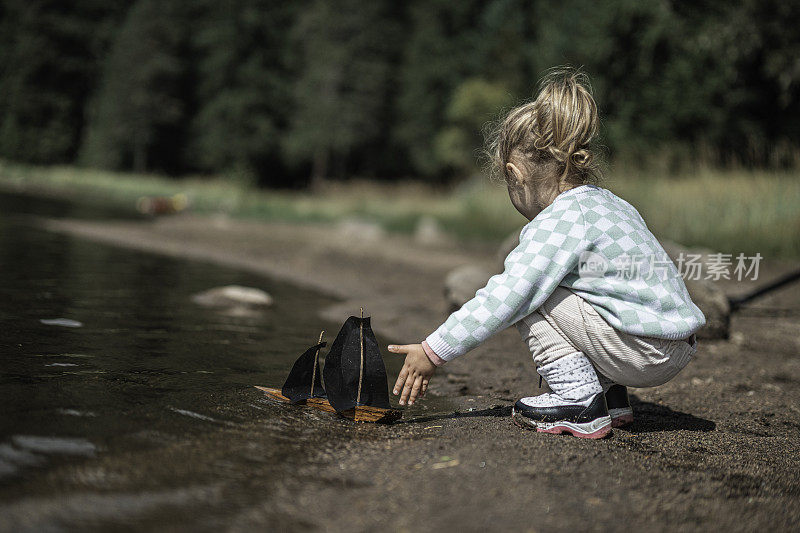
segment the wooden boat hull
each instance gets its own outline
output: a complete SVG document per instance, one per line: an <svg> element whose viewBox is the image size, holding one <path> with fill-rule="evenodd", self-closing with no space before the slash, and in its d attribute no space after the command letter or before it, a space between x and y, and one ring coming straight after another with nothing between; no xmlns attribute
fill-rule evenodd
<svg viewBox="0 0 800 533"><path fill-rule="evenodd" d="M370 406L357 406L354 408L337 414L343 417L358 422L381 423L392 423L402 417L402 412L395 409L388 409ZM303 405L331 413L337 413L337 412L325 398L310 398L297 405ZM283 395L280 389L258 386L254 386L258 389L262 391L270 398L283 403L290 403L289 399Z"/></svg>
<svg viewBox="0 0 800 533"><path fill-rule="evenodd" d="M359 422L382 423L391 423L402 418L402 411L394 409L388 409L369 406L356 406L355 408L339 413L340 416Z"/></svg>

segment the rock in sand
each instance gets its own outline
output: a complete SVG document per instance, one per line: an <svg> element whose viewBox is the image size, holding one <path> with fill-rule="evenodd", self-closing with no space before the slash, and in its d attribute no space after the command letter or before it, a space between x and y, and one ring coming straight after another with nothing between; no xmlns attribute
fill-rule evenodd
<svg viewBox="0 0 800 533"><path fill-rule="evenodd" d="M445 298L451 311L458 309L465 303L474 297L477 290L485 286L492 273L485 269L475 265L462 265L450 271L445 278L445 285L444 290Z"/></svg>
<svg viewBox="0 0 800 533"><path fill-rule="evenodd" d="M236 285L230 285L210 289L196 294L192 296L192 301L199 305L207 307L233 307L262 308L271 306L273 303L273 298L265 291L255 288Z"/></svg>
<svg viewBox="0 0 800 533"><path fill-rule="evenodd" d="M418 222L415 230L414 237L418 243L426 245L439 245L447 243L449 240L448 234L442 228L440 224L435 218L428 216L424 216Z"/></svg>
<svg viewBox="0 0 800 533"><path fill-rule="evenodd" d="M378 224L367 220L356 218L347 218L338 223L336 226L339 234L346 239L354 239L360 241L378 241L385 237L385 230Z"/></svg>

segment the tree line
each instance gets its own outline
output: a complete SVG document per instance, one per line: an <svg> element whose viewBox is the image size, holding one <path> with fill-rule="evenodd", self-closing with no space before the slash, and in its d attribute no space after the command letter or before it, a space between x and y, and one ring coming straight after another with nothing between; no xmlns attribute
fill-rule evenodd
<svg viewBox="0 0 800 533"><path fill-rule="evenodd" d="M438 182L474 172L483 125L503 109L531 96L539 78L548 67L564 64L581 65L590 74L603 121L601 145L606 155L646 164L653 159L667 157L671 164L701 158L712 164L781 167L797 165L800 136L800 42L795 22L800 19L800 1L761 0L680 2L664 0L577 1L515 0L294 0L75 0L4 0L0 5L0 158L40 164L63 163L142 172L230 174L244 176L266 186L298 186L315 177L365 176L386 179L415 176Z"/></svg>

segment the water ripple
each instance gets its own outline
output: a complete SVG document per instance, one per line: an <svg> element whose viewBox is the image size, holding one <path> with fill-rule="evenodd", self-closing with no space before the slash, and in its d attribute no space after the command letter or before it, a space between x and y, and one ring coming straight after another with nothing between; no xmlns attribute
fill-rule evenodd
<svg viewBox="0 0 800 533"><path fill-rule="evenodd" d="M83 326L81 322L76 320L64 318L55 318L53 319L40 319L40 323L47 325L58 326L72 328L79 328Z"/></svg>

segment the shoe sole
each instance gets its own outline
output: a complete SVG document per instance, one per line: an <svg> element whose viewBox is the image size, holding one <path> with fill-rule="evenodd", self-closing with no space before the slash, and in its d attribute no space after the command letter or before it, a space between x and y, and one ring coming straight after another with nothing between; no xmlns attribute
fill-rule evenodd
<svg viewBox="0 0 800 533"><path fill-rule="evenodd" d="M632 407L627 407L625 408L609 409L609 416L611 417L612 427L622 427L631 424L634 420Z"/></svg>
<svg viewBox="0 0 800 533"><path fill-rule="evenodd" d="M550 422L552 423L535 421L519 413L512 406L512 419L517 426L527 429L535 430L542 433L559 434L567 433L579 438L596 439L601 439L611 434L612 424L611 416L605 416L586 423L575 423L564 421Z"/></svg>

